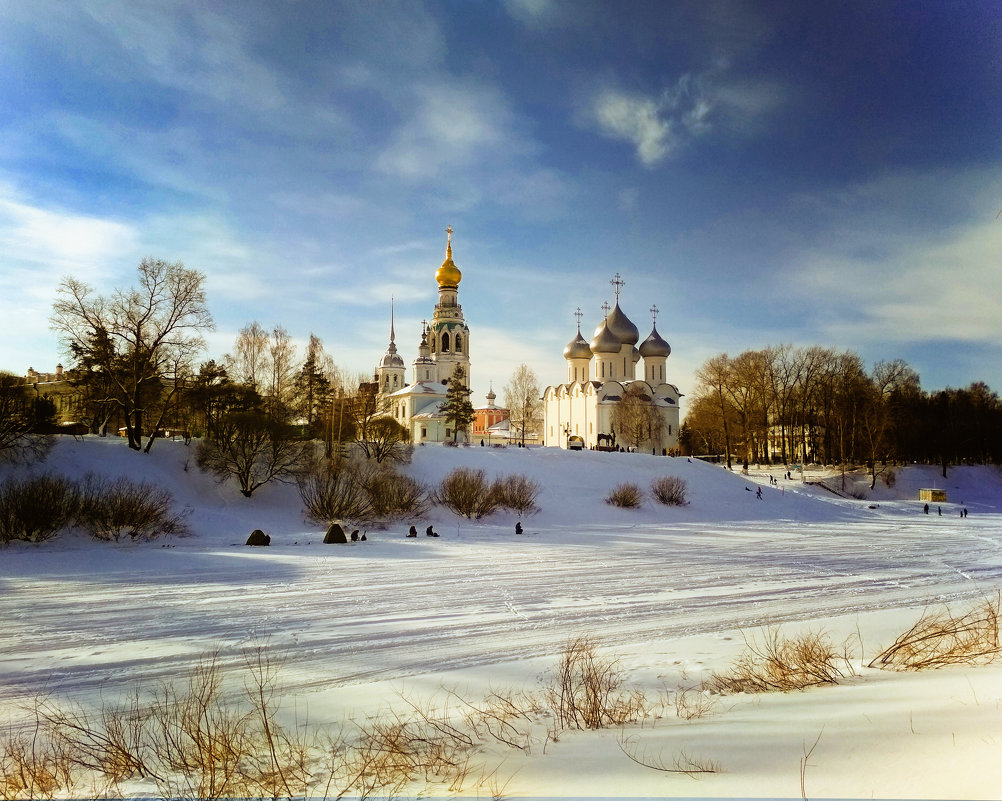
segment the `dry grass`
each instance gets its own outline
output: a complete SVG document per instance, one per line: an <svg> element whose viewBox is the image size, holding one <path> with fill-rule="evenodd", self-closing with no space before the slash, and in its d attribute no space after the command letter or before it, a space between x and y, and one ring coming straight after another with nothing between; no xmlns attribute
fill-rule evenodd
<svg viewBox="0 0 1002 801"><path fill-rule="evenodd" d="M671 476L664 476L653 480L651 487L651 494L659 503L669 506L683 506L687 504L687 486L685 480L679 477Z"/></svg>
<svg viewBox="0 0 1002 801"><path fill-rule="evenodd" d="M471 703L457 696L457 700L466 708L465 719L466 725L481 740L489 739L511 748L531 753L533 720L544 710L541 701L533 694L509 689L493 690L479 703Z"/></svg>
<svg viewBox="0 0 1002 801"><path fill-rule="evenodd" d="M690 755L682 748L677 755L666 756L663 748L654 753L651 749L641 748L639 741L636 737L627 737L621 733L617 741L618 746L625 756L633 762L644 767L661 772L684 774L697 779L699 775L717 773L721 770L719 763L713 760L698 756Z"/></svg>
<svg viewBox="0 0 1002 801"><path fill-rule="evenodd" d="M674 711L677 718L688 721L704 718L712 713L716 707L717 701L708 690L694 687L680 687L666 692L666 705Z"/></svg>
<svg viewBox="0 0 1002 801"><path fill-rule="evenodd" d="M543 690L544 699L560 728L598 729L610 726L617 726L643 719L650 715L650 706L645 695L640 691L623 689L624 675L617 659L600 655L596 645L590 638L583 636L569 640L563 650L552 680Z"/></svg>
<svg viewBox="0 0 1002 801"><path fill-rule="evenodd" d="M708 690L727 694L744 692L749 693L800 690L816 686L837 684L841 679L853 674L848 641L838 645L834 644L825 632L808 632L792 637L783 636L778 628L765 630L760 640L746 638L744 651L725 674L714 673L706 683Z"/></svg>
<svg viewBox="0 0 1002 801"><path fill-rule="evenodd" d="M965 613L955 616L948 607L933 612L925 611L916 623L869 663L867 667L897 670L914 670L933 669L954 664L981 664L993 661L1000 655L999 625L1000 593L995 598L986 600Z"/></svg>
<svg viewBox="0 0 1002 801"><path fill-rule="evenodd" d="M35 715L32 726L26 730L15 730L12 726L0 735L0 797L3 801L25 798L50 798L60 793L67 793L73 788L75 781L75 766L68 756L46 732L39 716Z"/></svg>
<svg viewBox="0 0 1002 801"><path fill-rule="evenodd" d="M642 505L644 497L643 491L638 485L630 483L624 483L615 487L605 499L608 504L622 508L638 508Z"/></svg>

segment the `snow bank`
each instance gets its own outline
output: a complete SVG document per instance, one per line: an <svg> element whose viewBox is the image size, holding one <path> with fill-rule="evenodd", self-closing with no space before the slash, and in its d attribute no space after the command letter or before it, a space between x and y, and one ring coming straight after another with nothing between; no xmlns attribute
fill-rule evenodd
<svg viewBox="0 0 1002 801"><path fill-rule="evenodd" d="M393 706L399 692L426 698L445 683L475 697L492 686L537 687L567 638L588 633L621 659L630 681L650 692L697 682L710 671L726 669L749 633L764 625L825 628L837 639L857 638L861 665L912 623L927 603L963 604L1002 587L1002 487L997 470L952 467L945 487L972 515L923 515L916 491L935 479L935 468L898 469L895 486L866 501L847 500L791 480L769 485L767 470L745 476L702 462L645 455L521 449L419 447L406 472L431 485L458 465L484 469L490 476L521 473L541 483L540 513L523 520L526 535L515 536L513 514L471 522L436 507L428 518L442 537L405 539L408 522L368 532L368 543L324 547L321 528L305 522L296 488L269 484L249 498L198 473L191 449L178 442L158 442L149 456L129 451L123 440L62 440L42 470L78 475L89 471L156 482L190 513L191 537L144 544L103 544L68 535L36 547L17 543L0 553L0 704L13 716L19 703L44 687L52 698L92 702L128 691L136 682L181 676L201 653L218 649L224 669L237 674L245 644L266 641L283 660L284 696L318 722ZM800 759L818 738L804 773L811 797L991 798L1001 785L1002 673L998 667L952 669L913 676L858 668L861 675L834 689L722 700L709 717L687 722L669 718L624 732L570 733L528 755L492 750L482 756L503 763L508 795L800 797ZM614 508L603 501L613 485L629 481L644 487L661 475L680 476L688 485L689 506L666 508L649 499L638 511ZM672 760L680 751L718 763L722 771L695 779L640 766L623 754L617 736L643 761ZM246 548L242 543L255 527L273 535L270 548Z"/></svg>

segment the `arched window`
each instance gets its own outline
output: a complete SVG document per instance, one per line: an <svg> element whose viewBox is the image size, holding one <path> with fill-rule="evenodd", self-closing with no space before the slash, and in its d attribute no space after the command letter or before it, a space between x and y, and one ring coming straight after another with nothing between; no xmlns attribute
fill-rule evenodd
<svg viewBox="0 0 1002 801"><path fill-rule="evenodd" d="M455 337L454 348L457 353L462 353L462 338L460 334L456 334Z"/></svg>
<svg viewBox="0 0 1002 801"><path fill-rule="evenodd" d="M444 332L442 335L441 351L445 352L449 351L449 336L448 332Z"/></svg>

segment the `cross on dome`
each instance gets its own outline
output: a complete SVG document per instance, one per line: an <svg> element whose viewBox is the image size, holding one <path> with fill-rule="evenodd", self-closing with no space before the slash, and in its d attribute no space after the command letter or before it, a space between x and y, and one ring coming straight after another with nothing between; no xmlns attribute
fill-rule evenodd
<svg viewBox="0 0 1002 801"><path fill-rule="evenodd" d="M611 308L608 302L603 302L601 307L603 311L604 317L608 317L609 312Z"/></svg>
<svg viewBox="0 0 1002 801"><path fill-rule="evenodd" d="M619 273L617 272L614 277L610 282L610 283L614 288L617 304L619 298L620 292L622 287L625 286L625 281L621 277Z"/></svg>
<svg viewBox="0 0 1002 801"><path fill-rule="evenodd" d="M656 326L656 320L658 312L660 311L655 304L651 307L649 311L651 312L653 320L654 325Z"/></svg>
<svg viewBox="0 0 1002 801"><path fill-rule="evenodd" d="M580 323L583 316L580 306L576 310L574 314L577 320L577 325L578 331L580 334Z"/></svg>

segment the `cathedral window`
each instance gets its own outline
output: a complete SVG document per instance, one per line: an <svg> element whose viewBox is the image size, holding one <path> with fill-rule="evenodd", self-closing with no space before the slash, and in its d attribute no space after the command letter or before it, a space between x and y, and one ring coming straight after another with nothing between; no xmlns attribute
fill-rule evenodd
<svg viewBox="0 0 1002 801"><path fill-rule="evenodd" d="M445 352L449 351L450 347L449 335L447 331L442 334L441 351Z"/></svg>
<svg viewBox="0 0 1002 801"><path fill-rule="evenodd" d="M454 346L455 352L460 353L462 352L462 339L460 334L455 334L455 341Z"/></svg>

